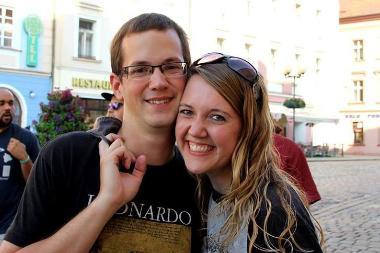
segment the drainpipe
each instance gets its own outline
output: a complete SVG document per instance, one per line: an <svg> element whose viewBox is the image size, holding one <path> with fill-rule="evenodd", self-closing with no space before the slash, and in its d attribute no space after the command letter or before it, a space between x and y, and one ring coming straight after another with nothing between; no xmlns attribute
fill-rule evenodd
<svg viewBox="0 0 380 253"><path fill-rule="evenodd" d="M55 52L56 28L56 0L53 0L53 11L52 28L52 51L51 72L51 78L52 82L51 91L55 90L54 89L54 79L55 61Z"/></svg>

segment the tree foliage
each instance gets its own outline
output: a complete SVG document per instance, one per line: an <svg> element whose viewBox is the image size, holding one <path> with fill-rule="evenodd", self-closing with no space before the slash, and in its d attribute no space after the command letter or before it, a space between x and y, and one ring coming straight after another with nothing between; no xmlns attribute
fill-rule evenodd
<svg viewBox="0 0 380 253"><path fill-rule="evenodd" d="M65 90L58 90L47 94L48 104L40 103L41 112L39 115L39 121L34 121L33 124L36 130L38 139L42 145L60 135L67 132L83 130L88 130L88 126L85 122L85 114L81 99L78 96L74 97L69 89Z"/></svg>
<svg viewBox="0 0 380 253"><path fill-rule="evenodd" d="M299 108L304 108L306 105L303 99L299 98L292 98L285 100L283 104L283 105L288 108L292 108L296 109Z"/></svg>

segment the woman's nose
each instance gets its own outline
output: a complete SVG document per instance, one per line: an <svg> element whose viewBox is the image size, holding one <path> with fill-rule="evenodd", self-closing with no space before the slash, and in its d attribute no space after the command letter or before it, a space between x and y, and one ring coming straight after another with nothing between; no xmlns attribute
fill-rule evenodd
<svg viewBox="0 0 380 253"><path fill-rule="evenodd" d="M194 119L190 124L190 126L188 131L190 135L197 137L206 137L207 135L207 130L206 126L202 120L200 119Z"/></svg>

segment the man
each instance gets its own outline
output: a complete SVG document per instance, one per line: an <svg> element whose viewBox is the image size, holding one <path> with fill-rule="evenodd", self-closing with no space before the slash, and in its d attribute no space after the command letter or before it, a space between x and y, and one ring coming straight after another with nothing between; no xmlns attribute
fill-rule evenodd
<svg viewBox="0 0 380 253"><path fill-rule="evenodd" d="M185 33L175 22L161 14L143 14L132 19L123 25L113 39L111 47L111 56L112 72L110 79L114 94L119 99L124 98L124 120L118 134L109 134L110 146L103 141L99 141L93 134L80 132L67 134L46 145L42 151L33 171L15 219L6 236L0 249L1 253L14 252L25 246L21 252L128 252L200 252L196 234L196 224L199 219L194 197L195 182L187 173L183 162L174 146L173 128L185 82L187 66L190 62L190 54ZM145 163L150 164L145 171ZM117 169L121 165L122 173Z"/></svg>
<svg viewBox="0 0 380 253"><path fill-rule="evenodd" d="M27 178L39 151L39 146L37 138L29 131L24 129L17 125L12 123L13 115L15 110L13 93L6 88L0 86L0 241L2 240L7 229L11 223L16 213L18 205L24 189Z"/></svg>
<svg viewBox="0 0 380 253"><path fill-rule="evenodd" d="M116 98L113 94L104 92L100 94L103 98L110 102L108 105L107 112L105 116L101 116L97 117L94 123L93 129L89 130L89 132L101 134L103 134L103 135L108 132L117 132L121 126L123 117L123 100L121 99ZM115 130L109 128L111 127L115 129Z"/></svg>
<svg viewBox="0 0 380 253"><path fill-rule="evenodd" d="M321 198L314 181L308 165L305 156L303 152L298 145L291 140L285 137L275 133L274 136L274 144L279 154L281 162L281 168L291 176L295 184L301 188L305 193L310 205L320 200Z"/></svg>
<svg viewBox="0 0 380 253"><path fill-rule="evenodd" d="M106 100L111 102L108 105L106 116L110 117L114 117L122 121L123 115L123 101L122 99L118 99L114 94L104 92L100 94Z"/></svg>

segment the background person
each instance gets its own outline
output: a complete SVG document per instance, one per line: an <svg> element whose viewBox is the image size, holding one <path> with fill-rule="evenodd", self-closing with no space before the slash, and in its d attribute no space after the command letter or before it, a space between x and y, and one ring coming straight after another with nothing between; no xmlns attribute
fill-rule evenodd
<svg viewBox="0 0 380 253"><path fill-rule="evenodd" d="M123 115L123 101L122 99L118 99L114 94L103 92L105 93L101 93L101 95L105 100L110 101L108 105L107 106L107 111L105 116L101 116L96 118L93 128L88 132L94 132L100 134L106 135L108 131L109 132L117 132L120 128L122 123Z"/></svg>
<svg viewBox="0 0 380 253"><path fill-rule="evenodd" d="M188 170L197 175L199 188L200 203L207 226L207 252L269 252L300 252L305 249L311 252L322 252L314 226L300 192L279 168L278 159L272 143L273 126L269 110L267 92L261 77L250 63L240 58L226 56L219 53L210 53L194 62L190 70L190 77L180 104L176 127L176 139Z"/></svg>
<svg viewBox="0 0 380 253"><path fill-rule="evenodd" d="M122 121L123 117L123 100L121 99L119 99L114 95L115 94L103 92L105 93L101 93L101 95L105 100L110 101L110 102L107 107L107 111L106 116L110 117L114 117L117 118Z"/></svg>
<svg viewBox="0 0 380 253"><path fill-rule="evenodd" d="M14 96L12 92L6 88L0 87L0 243L3 238L4 234L11 223L16 213L19 202L34 161L37 157L39 150L39 144L37 138L31 132L20 127L12 122L15 110L14 101Z"/></svg>
<svg viewBox="0 0 380 253"><path fill-rule="evenodd" d="M294 183L304 191L310 205L320 200L321 198L316 185L314 181L304 153L298 145L288 138L278 134L274 134L274 144L279 154L281 162L281 168L286 172L292 177Z"/></svg>
<svg viewBox="0 0 380 253"><path fill-rule="evenodd" d="M198 211L194 198L195 182L187 172L183 160L174 146L174 126L180 100L185 84L187 67L190 62L190 55L186 33L173 21L163 14L143 14L131 19L122 26L114 37L111 47L111 58L112 72L110 79L114 95L119 99L124 98L124 120L118 134L109 134L110 146L87 132L74 132L63 135L55 139L43 148L32 173L15 219L7 233L4 241L0 248L1 253L14 252L22 248L23 252L153 252L157 253L178 252L200 252L200 246L196 236ZM135 164L132 174L126 172L130 167L134 159ZM122 171L118 171L121 164Z"/></svg>

